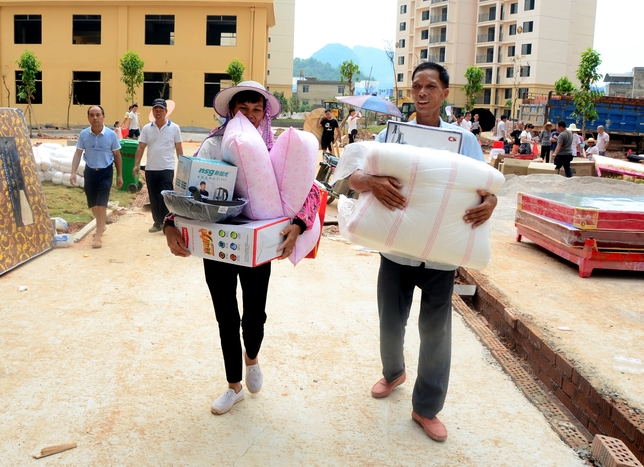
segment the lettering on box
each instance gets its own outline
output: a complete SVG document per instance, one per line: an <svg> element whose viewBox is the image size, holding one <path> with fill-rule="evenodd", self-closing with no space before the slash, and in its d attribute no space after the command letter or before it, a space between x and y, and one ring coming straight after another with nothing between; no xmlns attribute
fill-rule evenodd
<svg viewBox="0 0 644 467"><path fill-rule="evenodd" d="M218 176L224 177L228 177L229 176L229 172L225 171L212 169L200 168L198 172L198 174L204 174L209 177Z"/></svg>

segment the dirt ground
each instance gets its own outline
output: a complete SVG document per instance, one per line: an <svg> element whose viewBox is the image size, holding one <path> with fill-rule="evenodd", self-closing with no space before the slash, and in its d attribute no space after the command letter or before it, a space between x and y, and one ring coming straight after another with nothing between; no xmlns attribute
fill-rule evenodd
<svg viewBox="0 0 644 467"><path fill-rule="evenodd" d="M445 444L432 443L410 417L410 402L418 350L416 300L406 341L409 380L385 400L374 400L368 392L380 373L375 285L379 256L334 237L323 237L319 257L294 267L289 262L273 262L266 337L260 359L266 383L259 395L249 395L226 416L210 415L209 404L226 389L216 324L200 260L175 258L168 252L163 235L147 233L152 217L146 209L133 209L108 226L102 250L92 250L90 237L67 249L55 249L0 277L3 304L0 319L0 441L4 465L356 465L573 466L582 464L574 452L566 447L459 318L454 314L452 373L447 403L441 416L451 435ZM625 398L631 405L643 409L644 375L623 374L611 369L612 356L617 353L644 358L644 308L641 297L643 273L595 271L589 279L579 279L576 267L526 241L516 243L513 222L517 191L557 191L644 194L644 187L621 181L543 176L509 177L501 192L492 223L493 263L482 272L510 299L518 314L541 328L548 343L561 350L592 384ZM37 461L29 457L46 445L77 441L79 448ZM571 332L558 331L557 326L570 326Z"/></svg>

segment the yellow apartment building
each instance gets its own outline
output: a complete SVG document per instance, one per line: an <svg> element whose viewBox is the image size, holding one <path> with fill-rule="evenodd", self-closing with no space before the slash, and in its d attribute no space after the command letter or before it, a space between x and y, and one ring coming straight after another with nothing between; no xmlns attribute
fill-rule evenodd
<svg viewBox="0 0 644 467"><path fill-rule="evenodd" d="M145 122L153 99L162 96L177 103L171 119L181 126L212 128L214 124L212 101L221 86L231 85L225 70L235 57L245 65L244 79L251 79L266 85L268 75L269 29L276 24L273 0L105 0L101 1L69 0L0 0L0 66L4 80L0 85L0 106L17 106L25 109L25 104L17 101L16 83L21 77L16 62L26 49L33 51L42 64L34 107L39 123L63 126L67 119L70 86L73 82L74 95L69 118L70 125L86 125L88 105L100 104L106 111L106 125L122 118L129 104L125 102L126 88L120 80L119 59L129 50L136 51L144 61L145 82L137 91L136 100ZM287 82L290 90L290 74Z"/></svg>
<svg viewBox="0 0 644 467"><path fill-rule="evenodd" d="M468 66L477 65L484 70L484 90L476 106L488 109L497 116L510 111L505 102L526 94L546 94L554 88L554 82L565 75L576 83L575 72L579 62L579 54L593 45L596 8L596 0L397 0L396 72L399 95L410 96L411 72L421 61L433 61L445 66L450 75L450 101L460 108L465 102L465 95L459 90L466 82L464 74Z"/></svg>
<svg viewBox="0 0 644 467"><path fill-rule="evenodd" d="M294 31L295 9L295 0L274 0L274 5L276 22L274 27L271 27L269 31L267 84L268 88L271 92L283 92L288 99L292 94L293 68L294 52Z"/></svg>

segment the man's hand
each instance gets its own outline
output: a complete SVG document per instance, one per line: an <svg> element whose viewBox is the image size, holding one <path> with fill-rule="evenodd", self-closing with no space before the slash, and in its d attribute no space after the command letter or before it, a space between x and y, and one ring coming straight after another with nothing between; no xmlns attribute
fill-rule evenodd
<svg viewBox="0 0 644 467"><path fill-rule="evenodd" d="M301 227L295 224L291 224L280 232L280 234L286 237L284 242L277 248L277 251L282 251L282 254L279 259L282 260L287 259L293 251L297 238L301 232Z"/></svg>
<svg viewBox="0 0 644 467"><path fill-rule="evenodd" d="M77 175L74 171L70 176L70 182L71 186L76 186Z"/></svg>
<svg viewBox="0 0 644 467"><path fill-rule="evenodd" d="M170 226L166 226L164 231L166 238L167 244L171 251L175 256L186 257L191 255L190 251L186 247L183 238L179 230L175 227Z"/></svg>
<svg viewBox="0 0 644 467"><path fill-rule="evenodd" d="M400 209L404 209L408 200L403 196L399 190L404 186L392 177L368 175L361 170L357 170L349 177L349 184L351 188L359 192L371 191L378 201L379 201L386 207L391 210Z"/></svg>
<svg viewBox="0 0 644 467"><path fill-rule="evenodd" d="M466 213L463 219L467 223L472 223L472 228L476 228L486 222L491 216L497 204L497 197L494 195L483 190L478 190L477 192L482 198L481 204L471 209L466 210Z"/></svg>
<svg viewBox="0 0 644 467"><path fill-rule="evenodd" d="M138 175L140 170L138 166L135 165L135 166L132 171L132 175L135 180Z"/></svg>
<svg viewBox="0 0 644 467"><path fill-rule="evenodd" d="M118 175L117 177L117 181L116 185L117 189L120 189L123 185L123 179L121 175Z"/></svg>

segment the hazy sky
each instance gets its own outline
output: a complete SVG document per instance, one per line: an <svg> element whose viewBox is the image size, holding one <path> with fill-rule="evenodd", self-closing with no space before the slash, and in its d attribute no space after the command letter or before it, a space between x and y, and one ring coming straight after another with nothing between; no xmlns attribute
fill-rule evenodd
<svg viewBox="0 0 644 467"><path fill-rule="evenodd" d="M296 0L295 21L295 42L294 49L295 57L307 58L328 43L340 43L351 47L358 45L383 48L386 40L395 41L397 0L326 0L322 3L309 0ZM644 25L637 11L641 11L643 0L597 0L594 48L600 53L603 62L599 69L601 75L607 72L620 73L627 72L636 66L644 66L644 54L640 45L641 32Z"/></svg>

